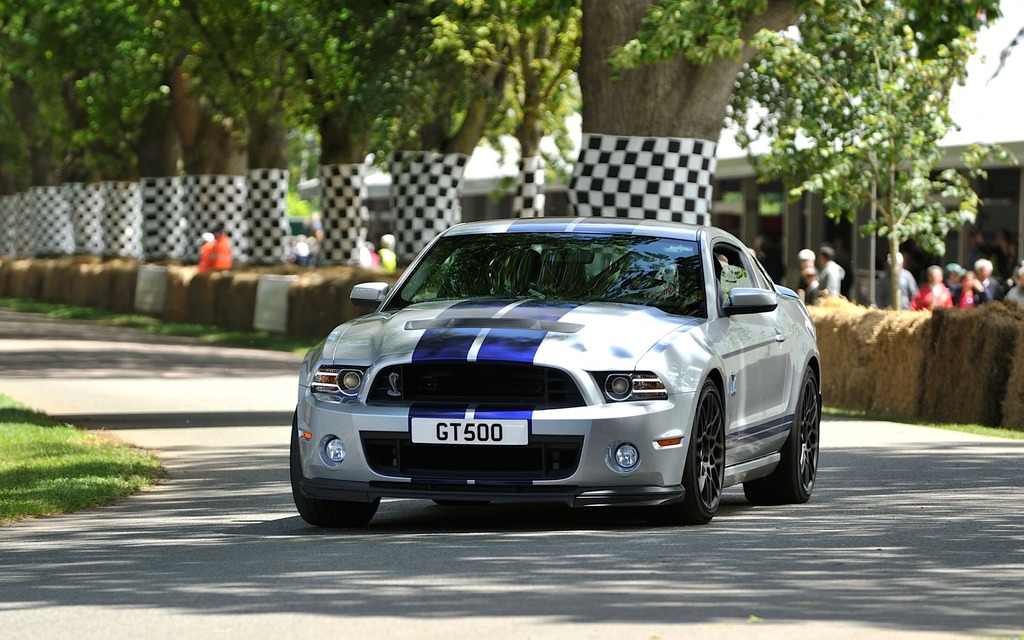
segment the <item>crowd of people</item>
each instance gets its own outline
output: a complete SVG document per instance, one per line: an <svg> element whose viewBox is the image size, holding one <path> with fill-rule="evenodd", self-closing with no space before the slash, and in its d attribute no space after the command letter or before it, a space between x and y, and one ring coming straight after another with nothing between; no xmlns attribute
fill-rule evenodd
<svg viewBox="0 0 1024 640"><path fill-rule="evenodd" d="M899 297L898 308L906 310L929 310L937 308L975 308L988 302L1004 300L1015 304L1024 310L1024 261L1017 261L1016 245L1005 232L997 235L997 244L989 249L988 256L981 256L984 246L980 241L980 233L968 234L968 256L974 256L970 270L957 263L928 266L920 283L904 265L904 256L900 253L889 257L889 261L880 272L876 283L874 305L880 308L892 308L893 293ZM836 261L834 248L824 244L817 253L809 249L802 249L797 256L800 266L800 293L807 304L816 304L826 297L839 297L846 274L845 270ZM895 259L896 284L893 288L890 267Z"/></svg>

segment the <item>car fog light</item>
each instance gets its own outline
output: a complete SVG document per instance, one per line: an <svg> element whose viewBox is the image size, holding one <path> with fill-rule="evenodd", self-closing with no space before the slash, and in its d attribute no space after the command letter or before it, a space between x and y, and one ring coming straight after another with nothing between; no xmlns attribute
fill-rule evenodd
<svg viewBox="0 0 1024 640"><path fill-rule="evenodd" d="M323 442L322 449L325 463L332 465L338 465L346 458L346 451L341 440L333 436L326 436Z"/></svg>
<svg viewBox="0 0 1024 640"><path fill-rule="evenodd" d="M634 444L627 442L616 442L609 446L606 455L606 460L610 468L617 473L629 473L637 469L640 463L640 453L638 449Z"/></svg>
<svg viewBox="0 0 1024 640"><path fill-rule="evenodd" d="M613 375L608 378L606 382L606 390L610 398L614 400L622 400L628 397L632 390L632 380L627 375Z"/></svg>
<svg viewBox="0 0 1024 640"><path fill-rule="evenodd" d="M349 392L357 390L361 383L362 377L358 371L346 371L342 378L342 386L344 390Z"/></svg>

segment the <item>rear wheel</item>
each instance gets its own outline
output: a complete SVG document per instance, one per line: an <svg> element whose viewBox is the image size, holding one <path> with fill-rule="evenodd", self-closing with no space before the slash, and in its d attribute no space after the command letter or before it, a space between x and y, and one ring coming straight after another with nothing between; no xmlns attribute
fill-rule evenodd
<svg viewBox="0 0 1024 640"><path fill-rule="evenodd" d="M820 415L820 399L817 375L809 370L804 376L794 422L787 440L780 452L781 456L779 464L770 475L744 483L744 494L749 502L756 505L803 503L809 500L815 482L819 453Z"/></svg>
<svg viewBox="0 0 1024 640"><path fill-rule="evenodd" d="M360 527L366 525L376 513L380 502L379 498L371 502L334 501L307 497L301 492L300 483L303 478L300 461L296 412L293 419L289 464L293 500L298 511L303 520L312 526L337 528L350 527Z"/></svg>
<svg viewBox="0 0 1024 640"><path fill-rule="evenodd" d="M707 381L700 392L695 420L688 445L682 481L685 494L681 502L655 507L648 512L647 519L654 524L670 525L691 524L705 524L711 521L718 509L721 499L724 481L725 455L725 415L721 392L713 382Z"/></svg>

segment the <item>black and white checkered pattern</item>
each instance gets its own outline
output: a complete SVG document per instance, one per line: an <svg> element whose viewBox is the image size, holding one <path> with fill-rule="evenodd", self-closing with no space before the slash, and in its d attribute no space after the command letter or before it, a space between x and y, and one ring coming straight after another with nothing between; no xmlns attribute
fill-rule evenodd
<svg viewBox="0 0 1024 640"><path fill-rule="evenodd" d="M225 175L191 175L185 177L185 195L184 202L188 227L186 235L185 261L197 262L199 255L201 233L210 231L218 223L223 223L232 245L232 255L234 260L244 262L248 260L248 227L245 217L247 194L247 182L245 176Z"/></svg>
<svg viewBox="0 0 1024 640"><path fill-rule="evenodd" d="M569 198L576 215L652 219L709 225L712 198L712 181L716 165L716 143L698 139L620 136L584 133L580 153L570 184Z"/></svg>
<svg viewBox="0 0 1024 640"><path fill-rule="evenodd" d="M247 175L247 219L249 231L251 262L259 264L277 264L286 259L290 248L287 199L289 179L289 170L273 169L251 169Z"/></svg>
<svg viewBox="0 0 1024 640"><path fill-rule="evenodd" d="M513 214L522 217L536 217L543 216L545 201L545 165L543 157L536 157L524 158L519 161L519 172L517 185L512 205Z"/></svg>
<svg viewBox="0 0 1024 640"><path fill-rule="evenodd" d="M30 257L35 255L36 237L36 227L33 216L30 196L26 191L12 196L16 219L16 254L21 257Z"/></svg>
<svg viewBox="0 0 1024 640"><path fill-rule="evenodd" d="M460 198L462 181L469 157L462 154L441 154L429 152L399 152L392 153L389 165L392 178L391 197L395 218L396 254L400 262L409 261L431 240L449 227L461 221L461 209Z"/></svg>
<svg viewBox="0 0 1024 640"><path fill-rule="evenodd" d="M70 209L62 186L38 186L28 188L33 224L35 228L35 241L34 254L41 256L72 255L75 251L74 232L71 222Z"/></svg>
<svg viewBox="0 0 1024 640"><path fill-rule="evenodd" d="M120 181L105 181L103 185L105 197L105 205L103 222L104 238L104 254L108 256L139 259L142 255L142 226L141 189L138 182Z"/></svg>
<svg viewBox="0 0 1024 640"><path fill-rule="evenodd" d="M179 260L184 257L186 231L188 226L184 209L184 178L176 177L146 177L141 179L143 230L143 253L145 260Z"/></svg>
<svg viewBox="0 0 1024 640"><path fill-rule="evenodd" d="M17 194L0 196L0 256L14 257L18 255L17 231L21 196Z"/></svg>
<svg viewBox="0 0 1024 640"><path fill-rule="evenodd" d="M321 252L323 262L333 264L353 263L358 261L359 248L367 239L368 211L365 205L367 194L364 182L365 166L361 164L343 164L341 165L323 165L319 167L322 219L324 234L323 246Z"/></svg>
<svg viewBox="0 0 1024 640"><path fill-rule="evenodd" d="M105 210L105 190L102 183L68 183L64 185L65 197L68 203L74 235L76 253L90 255L103 255L105 246L104 241L103 221Z"/></svg>

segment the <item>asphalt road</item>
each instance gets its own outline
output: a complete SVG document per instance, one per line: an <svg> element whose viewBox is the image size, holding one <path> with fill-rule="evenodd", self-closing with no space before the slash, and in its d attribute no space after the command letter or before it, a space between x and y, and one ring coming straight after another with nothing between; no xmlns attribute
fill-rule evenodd
<svg viewBox="0 0 1024 640"><path fill-rule="evenodd" d="M732 488L717 518L707 527L651 528L628 510L576 510L550 505L441 507L425 501L386 501L368 528L347 532L310 528L293 511L287 477L287 443L298 359L289 355L203 346L188 340L156 339L132 331L0 311L0 392L74 424L107 429L125 440L155 450L165 461L169 476L156 487L107 507L0 527L0 638L386 638L501 639L868 638L1020 637L1024 632L1021 592L1024 587L1024 443L888 423L829 420L823 425L821 468L815 494L807 505L753 508Z"/></svg>

